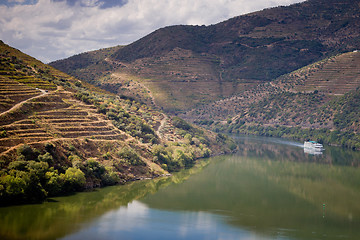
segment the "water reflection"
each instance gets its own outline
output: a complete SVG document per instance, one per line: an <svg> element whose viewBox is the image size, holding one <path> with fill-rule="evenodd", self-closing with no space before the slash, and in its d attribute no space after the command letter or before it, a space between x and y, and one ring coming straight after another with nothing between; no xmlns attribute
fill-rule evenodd
<svg viewBox="0 0 360 240"><path fill-rule="evenodd" d="M321 152L323 154L310 154L306 153L302 143L284 140L284 139L264 137L244 136L233 136L236 140L240 149L237 154L241 156L258 157L274 161L315 162L325 164L330 164L347 166L360 167L360 151L354 151L338 147L329 146L325 146L325 150Z"/></svg>
<svg viewBox="0 0 360 240"><path fill-rule="evenodd" d="M63 240L86 239L106 239L110 240L114 239L175 239L225 239L229 240L236 239L272 239L265 236L260 236L253 232L244 229L238 228L225 224L225 217L201 211L196 212L192 211L168 211L152 209L145 204L135 200L126 207L121 207L117 210L109 212L97 220L89 227L72 235L63 238Z"/></svg>
<svg viewBox="0 0 360 240"><path fill-rule="evenodd" d="M55 198L50 202L40 205L20 206L0 208L0 239L223 239L360 239L360 174L359 169L360 153L327 146L323 155L310 155L303 152L302 144L275 139L241 137L237 139L240 149L238 153L231 156L222 156L203 161L197 167L175 174L171 177L138 182L122 186L117 186L67 197ZM325 212L322 204L326 205Z"/></svg>
<svg viewBox="0 0 360 240"><path fill-rule="evenodd" d="M359 168L339 165L358 165L359 158L349 158L344 161L336 161L340 155L332 155L333 151L339 154L340 150L328 151L320 156L304 154L303 149L295 144L276 144L260 139L251 139L243 138L239 140L241 149L238 154L231 156L224 156L212 159L212 163L201 172L182 184L161 190L154 195L148 195L142 201L152 208L170 210L184 209L195 212L202 211L228 216L227 222L232 225L275 239L279 238L279 233L283 237L294 239L337 239L341 236L350 239L360 239L360 175ZM344 155L356 157L358 153L351 152ZM326 211L324 216L323 204L326 204Z"/></svg>
<svg viewBox="0 0 360 240"><path fill-rule="evenodd" d="M315 149L305 148L304 149L304 153L305 153L313 155L322 155L323 153L324 152Z"/></svg>
<svg viewBox="0 0 360 240"><path fill-rule="evenodd" d="M168 186L174 183L179 184L198 172L210 162L208 161L203 161L195 167L177 174L170 178L156 178L158 179L135 182L122 186L107 187L93 192L85 192L76 194L71 196L54 198L47 202L40 204L17 206L0 208L0 239L57 239L78 231L91 225L91 223L108 212L115 211L123 206L126 206L133 201L142 198L150 193L155 193L160 189ZM142 210L137 208L133 209L131 207L132 211L137 211Z"/></svg>

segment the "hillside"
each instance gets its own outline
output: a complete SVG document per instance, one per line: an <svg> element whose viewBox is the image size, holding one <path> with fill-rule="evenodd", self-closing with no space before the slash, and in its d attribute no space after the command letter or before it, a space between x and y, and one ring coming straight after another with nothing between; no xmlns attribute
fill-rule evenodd
<svg viewBox="0 0 360 240"><path fill-rule="evenodd" d="M207 126L217 131L226 131L236 133L248 133L272 136L281 136L304 140L308 138L315 138L322 142L339 145L356 149L360 149L360 140L359 136L360 126L360 52L355 51L342 54L322 60L280 77L270 83L266 83L232 97L218 101L212 104L194 109L180 116L201 125Z"/></svg>
<svg viewBox="0 0 360 240"><path fill-rule="evenodd" d="M337 54L360 49L360 2L351 0L310 0L305 2L285 7L272 8L236 17L214 25L206 26L174 26L162 28L127 46L110 49L112 54L95 61L90 55L85 54L51 63L51 65L83 80L89 81L120 94L130 95L142 99L146 98L141 94L128 91L126 81L113 75L114 72L120 72L132 78L146 90L150 90L157 104L168 112L179 113L226 98L263 83L269 82L276 78L312 63ZM81 60L79 64L71 64L76 60Z"/></svg>
<svg viewBox="0 0 360 240"><path fill-rule="evenodd" d="M27 55L0 42L0 156L0 204L10 204L41 201L47 197L97 187L116 184L143 178L151 178L191 166L196 159L233 150L236 146L228 139L220 134L214 134L189 124L179 118L172 118L161 112L141 103L128 99L119 97L69 76Z"/></svg>

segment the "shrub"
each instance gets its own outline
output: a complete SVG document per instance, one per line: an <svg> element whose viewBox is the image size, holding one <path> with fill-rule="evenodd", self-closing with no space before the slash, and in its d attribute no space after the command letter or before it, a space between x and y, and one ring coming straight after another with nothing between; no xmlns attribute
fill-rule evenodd
<svg viewBox="0 0 360 240"><path fill-rule="evenodd" d="M46 181L45 186L46 191L47 191L49 196L55 196L62 192L62 188L64 184L64 175L62 175L60 176L57 171L57 170L53 171L46 172L45 177Z"/></svg>
<svg viewBox="0 0 360 240"><path fill-rule="evenodd" d="M55 151L55 146L54 145L50 143L46 143L45 148L46 151L50 153L53 153L54 149Z"/></svg>
<svg viewBox="0 0 360 240"><path fill-rule="evenodd" d="M38 156L38 160L41 162L45 162L49 164L53 164L53 159L52 155L48 152L46 153Z"/></svg>
<svg viewBox="0 0 360 240"><path fill-rule="evenodd" d="M19 161L14 161L10 163L9 164L8 169L11 170L26 171L28 162L23 160Z"/></svg>
<svg viewBox="0 0 360 240"><path fill-rule="evenodd" d="M172 120L174 126L181 129L185 130L189 130L192 129L191 125L190 125L184 120L178 117L174 117Z"/></svg>
<svg viewBox="0 0 360 240"><path fill-rule="evenodd" d="M106 171L104 175L103 174L101 179L103 184L104 185L112 185L116 184L120 182L120 178L116 172L111 168L106 168Z"/></svg>
<svg viewBox="0 0 360 240"><path fill-rule="evenodd" d="M70 155L68 159L72 162L72 166L75 168L80 168L82 165L82 160L79 156L75 155Z"/></svg>
<svg viewBox="0 0 360 240"><path fill-rule="evenodd" d="M64 176L64 187L65 187L67 191L71 192L72 191L79 191L84 189L86 181L85 176L85 175L81 170L76 168L71 167L67 169Z"/></svg>
<svg viewBox="0 0 360 240"><path fill-rule="evenodd" d="M86 176L93 177L100 179L101 177L105 172L105 168L102 164L98 162L94 159L90 158L90 159L86 161L83 167L81 168Z"/></svg>
<svg viewBox="0 0 360 240"><path fill-rule="evenodd" d="M129 164L137 166L142 165L146 165L141 159L139 155L132 149L127 147L125 147L120 150L120 151L117 152L118 157L125 159Z"/></svg>
<svg viewBox="0 0 360 240"><path fill-rule="evenodd" d="M8 175L3 175L5 176L0 177L0 183L1 189L0 194L2 197L0 200L7 204L21 203L28 202L36 202L41 201L46 198L47 193L42 187L40 183L39 179L35 173L25 172L26 171L11 170Z"/></svg>
<svg viewBox="0 0 360 240"><path fill-rule="evenodd" d="M28 145L24 144L17 149L17 153L20 158L22 157L26 160L34 160L38 158L39 152L35 150L35 151Z"/></svg>

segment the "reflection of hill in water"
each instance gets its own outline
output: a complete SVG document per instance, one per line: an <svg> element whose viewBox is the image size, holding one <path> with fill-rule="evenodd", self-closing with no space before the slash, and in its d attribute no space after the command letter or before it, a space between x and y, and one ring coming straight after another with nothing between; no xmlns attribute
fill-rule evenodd
<svg viewBox="0 0 360 240"><path fill-rule="evenodd" d="M70 196L54 198L47 202L42 204L17 206L0 208L0 239L57 239L79 230L79 228L85 227L98 218L106 213L117 209L122 206L126 206L134 200L140 199L149 194L154 194L160 189L174 183L178 184L186 180L190 175L200 171L208 162L204 161L192 169L185 170L171 177L135 182L121 186L116 186L100 189L93 192L86 192L80 193Z"/></svg>
<svg viewBox="0 0 360 240"><path fill-rule="evenodd" d="M286 141L282 139L271 138L251 137L244 136L236 138L239 147L238 156L254 157L279 161L306 162L313 162L327 164L350 166L358 167L360 164L360 151L352 151L337 147L325 146L325 151L321 152L321 154L308 153L304 151L303 144L294 142Z"/></svg>
<svg viewBox="0 0 360 240"><path fill-rule="evenodd" d="M44 204L0 208L0 239L53 239L63 237L87 227L102 216L123 206L134 207L128 204L134 200L139 200L152 208L173 211L207 212L224 215L231 225L251 231L267 238L275 238L279 232L292 239L324 239L322 234L327 233L327 239L337 239L333 236L345 235L350 239L360 239L360 204L360 169L344 165L358 165L359 153L331 147L327 147L323 155L317 156L305 154L299 143L273 142L269 139L260 138L250 139L238 139L240 149L237 155L221 156L200 162L198 166L175 174L171 177L137 182L122 186L116 186L66 197L54 198L55 202L48 202ZM325 218L323 218L322 203L326 204Z"/></svg>
<svg viewBox="0 0 360 240"><path fill-rule="evenodd" d="M300 239L324 239L323 234L327 234L327 239L336 239L336 236L343 234L351 239L360 239L360 232L356 226L360 226L360 173L358 168L333 164L334 159L345 157L354 153L345 154L335 148L329 155L317 156L304 154L303 149L284 145L277 145L272 143L256 142L248 141L245 145L241 145L238 155L214 157L210 164L201 172L193 176L182 184L159 190L155 195L148 196L142 201L151 207L165 210L204 211L228 216L228 222L243 229L249 230L271 238L280 232L291 238ZM323 218L323 203L326 204L325 218ZM289 232L284 233L286 228Z"/></svg>

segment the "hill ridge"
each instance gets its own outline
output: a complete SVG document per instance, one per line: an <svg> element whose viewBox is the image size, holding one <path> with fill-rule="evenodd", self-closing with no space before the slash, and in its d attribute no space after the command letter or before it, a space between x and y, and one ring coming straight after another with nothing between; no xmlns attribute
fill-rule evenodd
<svg viewBox="0 0 360 240"><path fill-rule="evenodd" d="M118 94L123 94L124 85L116 85L116 79L109 79L110 72L122 72L135 77L144 84L152 91L160 106L167 112L180 113L239 93L260 83L272 81L278 77L328 57L341 53L360 49L360 1L340 0L327 1L319 0L311 0L284 7L277 7L238 16L216 24L207 26L194 26L178 25L161 28L126 46L116 49L112 49L112 53L106 57L109 61L99 61L86 67L71 67L75 57L50 63L51 65L84 80L92 82L107 89L111 89ZM92 62L84 55L76 56L77 61ZM183 89L180 93L179 88Z"/></svg>

